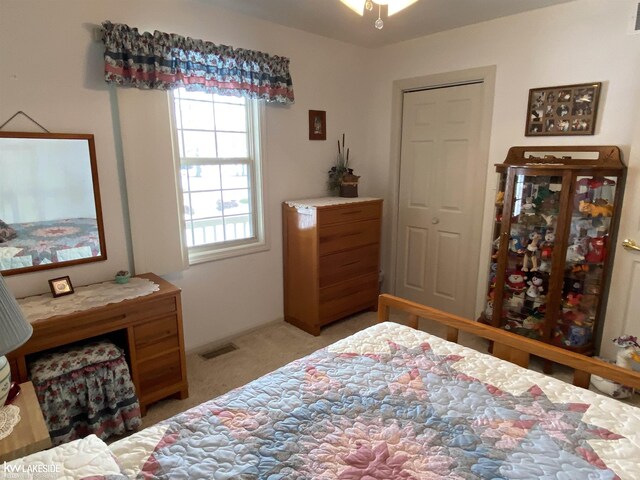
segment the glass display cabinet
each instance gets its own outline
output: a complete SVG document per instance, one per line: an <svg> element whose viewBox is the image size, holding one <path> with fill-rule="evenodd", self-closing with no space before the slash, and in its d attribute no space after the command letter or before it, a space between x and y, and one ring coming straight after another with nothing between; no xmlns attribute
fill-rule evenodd
<svg viewBox="0 0 640 480"><path fill-rule="evenodd" d="M562 147L537 147L511 147L504 163L496 165L499 177L492 236L492 250L485 308L479 321L587 355L595 353L601 331L626 169L621 161L620 150L614 146Z"/></svg>

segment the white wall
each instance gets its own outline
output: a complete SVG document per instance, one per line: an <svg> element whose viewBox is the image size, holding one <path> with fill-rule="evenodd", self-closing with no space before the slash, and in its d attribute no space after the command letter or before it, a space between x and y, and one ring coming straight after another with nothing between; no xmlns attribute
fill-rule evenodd
<svg viewBox="0 0 640 480"><path fill-rule="evenodd" d="M289 107L270 105L266 108L267 142L265 152L266 211L271 247L268 252L198 265L167 278L183 289L183 306L187 349L197 347L283 316L281 216L280 205L283 200L324 194L327 171L335 158L335 141L345 131L356 169L364 158L362 110L368 97L364 83L367 51L362 48L234 14L212 6L206 0L94 0L0 0L0 120L4 121L19 110L23 110L51 131L95 134L107 247L108 261L88 265L8 277L7 282L14 293L21 296L48 291L47 278L69 274L74 284L79 285L110 279L117 270L130 267L130 245L127 237L126 196L114 94L102 79L102 44L93 40L93 27L106 19L151 31L156 29L216 42L290 57L296 104ZM327 110L327 141L308 141L308 109ZM22 120L11 124L12 130L37 131L33 125Z"/></svg>
<svg viewBox="0 0 640 480"><path fill-rule="evenodd" d="M480 313L486 292L486 277L489 263L490 235L496 179L494 164L503 162L509 147L517 145L580 145L611 144L620 146L625 156L629 153L636 113L631 106L636 105L640 92L638 81L640 65L640 35L627 35L627 28L637 2L633 0L580 0L433 35L379 49L369 75L375 79L367 116L369 120L366 142L372 167L368 174L373 184L373 195L389 192L390 158L398 152L390 152L391 108L392 81L396 80L492 65L496 65L496 81L481 252L480 275L476 308ZM528 89L539 87L592 82L603 81L603 90L595 135L587 137L560 137L532 138L524 136ZM385 271L390 268L389 254L385 259ZM389 249L389 228L384 245Z"/></svg>

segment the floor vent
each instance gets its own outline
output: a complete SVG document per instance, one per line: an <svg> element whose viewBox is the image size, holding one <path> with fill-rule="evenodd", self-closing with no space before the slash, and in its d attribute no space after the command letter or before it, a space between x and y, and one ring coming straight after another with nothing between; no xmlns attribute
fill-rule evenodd
<svg viewBox="0 0 640 480"><path fill-rule="evenodd" d="M238 349L237 345L230 343L221 346L212 350L201 353L200 356L207 360L229 353Z"/></svg>

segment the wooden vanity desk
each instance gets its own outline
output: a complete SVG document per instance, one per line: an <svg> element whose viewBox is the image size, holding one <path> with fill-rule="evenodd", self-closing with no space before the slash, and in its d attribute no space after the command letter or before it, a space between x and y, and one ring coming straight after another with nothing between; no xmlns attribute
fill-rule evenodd
<svg viewBox="0 0 640 480"><path fill-rule="evenodd" d="M33 334L29 341L19 349L7 355L11 368L14 381L28 382L27 356L43 351L96 337L107 337L124 349L139 400L142 414L146 414L148 405L171 395L185 400L188 396L180 288L151 273L136 276L159 284L160 290L149 294L64 315L58 315L32 322Z"/></svg>

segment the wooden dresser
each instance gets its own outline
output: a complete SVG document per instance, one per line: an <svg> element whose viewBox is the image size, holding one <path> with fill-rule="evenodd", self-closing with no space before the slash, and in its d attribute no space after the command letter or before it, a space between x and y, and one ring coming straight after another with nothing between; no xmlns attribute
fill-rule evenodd
<svg viewBox="0 0 640 480"><path fill-rule="evenodd" d="M125 350L127 359L142 411L144 416L148 405L166 397L176 395L182 400L188 397L180 289L154 274L148 273L137 277L149 279L160 286L160 290L150 294L65 315L59 315L33 322L33 334L29 341L19 349L7 355L11 366L13 379L22 382L28 381L27 356L46 350L97 337L107 337Z"/></svg>
<svg viewBox="0 0 640 480"><path fill-rule="evenodd" d="M380 238L381 230L382 200L370 198L351 199L327 198L283 202L284 313L286 321L314 335L319 335L321 326L363 310L376 308L379 289Z"/></svg>

